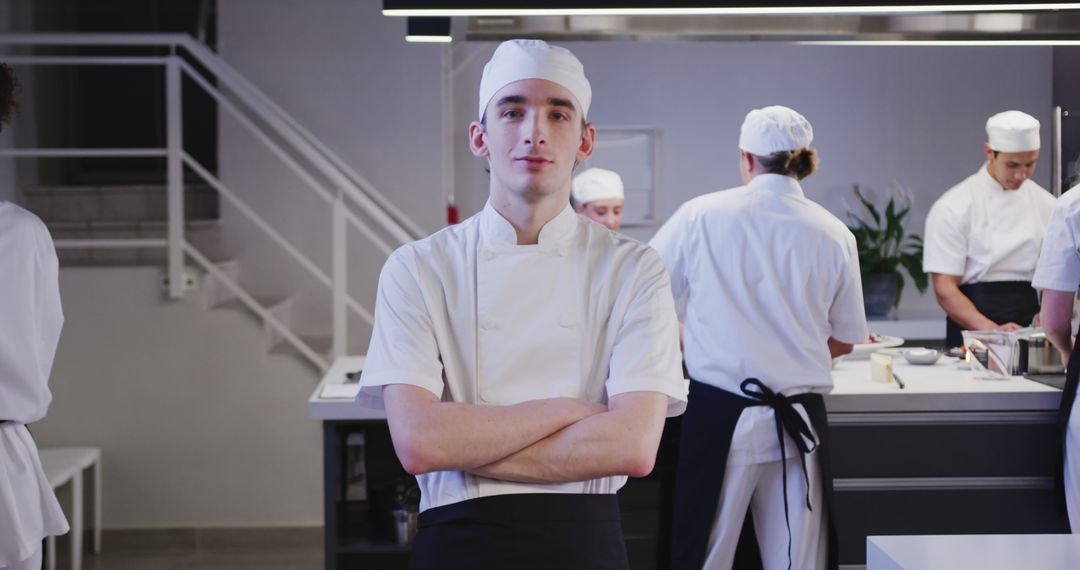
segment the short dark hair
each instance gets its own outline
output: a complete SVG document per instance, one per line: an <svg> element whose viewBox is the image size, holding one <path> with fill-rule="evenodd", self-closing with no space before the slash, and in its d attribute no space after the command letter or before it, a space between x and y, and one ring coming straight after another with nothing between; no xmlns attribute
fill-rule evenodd
<svg viewBox="0 0 1080 570"><path fill-rule="evenodd" d="M17 110L17 104L15 100L15 95L18 89L18 82L14 72L11 66L5 63L0 63L0 129L9 122Z"/></svg>

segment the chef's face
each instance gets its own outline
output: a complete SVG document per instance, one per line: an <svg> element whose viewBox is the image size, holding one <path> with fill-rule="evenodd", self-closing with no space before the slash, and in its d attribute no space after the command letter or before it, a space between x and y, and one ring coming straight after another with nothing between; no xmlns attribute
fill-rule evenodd
<svg viewBox="0 0 1080 570"><path fill-rule="evenodd" d="M1039 150L1024 152L994 152L987 143L984 148L988 161L988 170L992 177L1007 190L1014 190L1019 189L1023 182L1032 176L1039 157Z"/></svg>
<svg viewBox="0 0 1080 570"><path fill-rule="evenodd" d="M611 199L595 200L583 205L577 205L577 211L583 215L603 225L613 231L618 231L621 226L621 222L623 215L623 209L624 199L613 198Z"/></svg>
<svg viewBox="0 0 1080 570"><path fill-rule="evenodd" d="M563 86L546 80L528 79L508 84L494 95L486 111L484 123L474 122L470 125L470 143L473 154L488 158L493 192L505 190L532 202L549 195L559 195L565 202L569 197L571 176L575 164L591 156L595 141L595 128L585 123L573 95Z"/></svg>

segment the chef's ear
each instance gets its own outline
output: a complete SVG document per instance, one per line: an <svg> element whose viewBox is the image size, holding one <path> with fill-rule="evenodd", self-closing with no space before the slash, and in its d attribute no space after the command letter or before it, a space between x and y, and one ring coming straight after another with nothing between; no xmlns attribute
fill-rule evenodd
<svg viewBox="0 0 1080 570"><path fill-rule="evenodd" d="M487 157L490 153L486 140L486 126L480 122L474 121L469 125L469 140L470 150L476 157Z"/></svg>
<svg viewBox="0 0 1080 570"><path fill-rule="evenodd" d="M577 164L582 163L592 155L595 149L596 137L596 128L590 123L584 123L582 130L582 138L575 159Z"/></svg>
<svg viewBox="0 0 1080 570"><path fill-rule="evenodd" d="M984 143L984 147L983 149L985 154L988 161L991 162L996 158L996 153L991 147L988 143Z"/></svg>

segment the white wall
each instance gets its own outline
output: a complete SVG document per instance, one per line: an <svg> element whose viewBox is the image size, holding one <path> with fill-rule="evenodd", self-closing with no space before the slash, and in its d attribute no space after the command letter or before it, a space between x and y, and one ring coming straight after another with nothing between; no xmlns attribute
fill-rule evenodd
<svg viewBox="0 0 1080 570"><path fill-rule="evenodd" d="M222 56L338 154L421 226L432 231L440 227L445 217L441 175L441 52L437 46L405 43L405 20L382 17L379 0L221 0L218 5ZM305 191L297 176L270 163L270 155L234 122L223 117L221 131L221 177L325 269L329 269L330 209ZM298 293L299 327L307 332L329 333L329 291L308 277L250 225L240 219L235 210L225 207L227 247L243 259L244 283L262 294ZM367 307L373 306L378 273L384 259L355 232L350 235L351 293ZM354 319L353 350L365 351L370 330Z"/></svg>
<svg viewBox="0 0 1080 570"><path fill-rule="evenodd" d="M54 398L47 417L32 427L38 446L96 446L103 449L104 525L109 528L322 525L321 424L307 419L306 401L317 383L317 372L293 356L264 354L259 322L246 314L232 309L204 311L196 294L177 302L163 300L159 287L160 269L146 268L62 268L60 276L65 322L50 383Z"/></svg>
<svg viewBox="0 0 1080 570"><path fill-rule="evenodd" d="M699 194L739 185L736 151L739 125L749 109L772 104L786 104L804 113L812 123L822 160L820 171L803 182L808 195L842 217L845 199L853 203L852 184L859 183L883 194L890 181L898 181L916 196L911 228L922 234L926 212L940 194L981 166L985 119L993 113L1012 108L1025 110L1050 125L1052 70L1051 48L948 48L799 46L778 44L597 42L564 44L581 58L594 90L590 118L597 126L648 126L660 128L657 211L663 220L683 202ZM472 44L455 48L460 70L456 92L456 124L465 125L475 113L476 86L481 68L496 44ZM474 212L486 197L487 179L480 163L461 148L457 153L459 195L472 193L467 203ZM900 307L901 318L921 318L942 315L930 292L921 297L908 285ZM1049 189L1049 152L1035 179ZM656 228L629 229L628 234L647 240ZM1043 130L1044 147L1049 148L1049 127Z"/></svg>

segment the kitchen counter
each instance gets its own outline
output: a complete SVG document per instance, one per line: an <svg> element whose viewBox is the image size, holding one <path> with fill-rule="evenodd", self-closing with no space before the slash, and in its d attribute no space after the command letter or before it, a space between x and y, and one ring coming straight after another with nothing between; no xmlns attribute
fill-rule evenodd
<svg viewBox="0 0 1080 570"><path fill-rule="evenodd" d="M975 380L968 368L958 369L955 359L944 357L934 365L924 366L908 364L902 357L895 357L893 370L905 381L906 389L900 389L897 384L873 382L870 378L869 360L842 360L833 370L835 389L825 398L830 415L846 413L916 412L1035 411L1055 411L1059 405L1061 390L1019 377L1001 380ZM319 420L362 420L385 419L384 411L362 407L354 401L358 385L346 381L345 373L363 370L364 356L350 356L337 359L308 399L309 418Z"/></svg>
<svg viewBox="0 0 1080 570"><path fill-rule="evenodd" d="M906 383L903 390L895 383L884 383L871 381L870 360L841 360L833 369L834 389L825 399L830 414L854 412L902 412L1001 411L1056 411L1060 402L1061 390L1019 376L997 380L974 379L968 365L949 357L943 357L934 365L911 365L899 355L893 359L893 371Z"/></svg>
<svg viewBox="0 0 1080 570"><path fill-rule="evenodd" d="M897 355L892 366L907 387L871 381L870 360L841 360L833 371L835 390L826 397L830 426L830 456L836 493L835 514L840 532L840 565L860 565L866 562L866 537L876 535L1057 533L1066 529L1064 518L1059 516L1052 482L1057 463L1056 419L1061 390L1019 377L997 380L975 380L970 370L945 357L930 366L911 365ZM365 433L372 513L379 512L379 490L404 474L394 455L383 411L365 408L356 403L357 384L346 382L345 373L363 369L363 357L346 357L336 361L308 399L310 418L323 421L328 569L369 563L372 555L407 557L408 547L393 545L374 517L368 528L347 517L351 503L342 501L342 478L350 434ZM653 517L647 505L658 503L654 477L631 480L620 496L632 497L630 519ZM651 555L633 550L647 547L654 539L644 530L628 539L628 548L651 561ZM657 472L665 469L658 458Z"/></svg>

